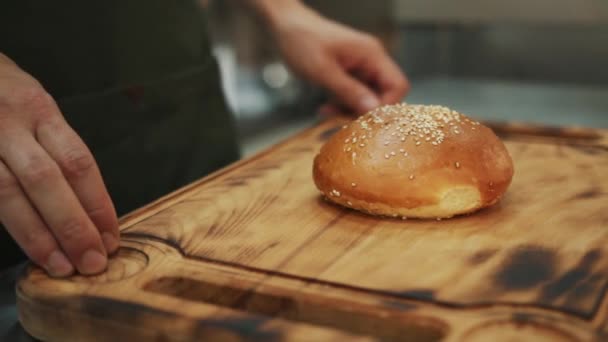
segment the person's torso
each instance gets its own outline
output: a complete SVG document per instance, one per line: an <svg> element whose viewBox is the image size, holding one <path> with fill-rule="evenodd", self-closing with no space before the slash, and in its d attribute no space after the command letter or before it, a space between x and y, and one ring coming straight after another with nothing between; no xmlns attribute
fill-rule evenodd
<svg viewBox="0 0 608 342"><path fill-rule="evenodd" d="M0 12L0 39L2 51L19 62L22 67L42 81L52 95L59 99L136 82L145 82L164 77L176 72L205 64L210 58L210 45L205 26L204 13L193 0L111 0L99 2L68 0L45 1L31 0L10 0L4 3Z"/></svg>
<svg viewBox="0 0 608 342"><path fill-rule="evenodd" d="M0 50L39 80L56 100L71 126L79 133L95 155L120 214L132 210L235 160L238 156L232 120L227 109L221 89L219 72L212 54L203 12L195 1L177 0L111 0L100 2L60 0L55 1L9 0L3 4L0 14Z"/></svg>

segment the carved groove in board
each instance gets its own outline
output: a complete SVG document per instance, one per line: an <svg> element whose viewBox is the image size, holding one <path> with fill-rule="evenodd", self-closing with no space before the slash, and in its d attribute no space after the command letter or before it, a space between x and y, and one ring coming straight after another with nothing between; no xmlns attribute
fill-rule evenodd
<svg viewBox="0 0 608 342"><path fill-rule="evenodd" d="M376 295L384 297L390 301L390 298L410 300L416 302L433 304L441 307L453 309L479 309L499 307L526 308L536 308L558 313L566 313L583 320L590 321L596 313L608 289L608 282L603 286L599 299L591 312L585 313L558 308L548 305L533 303L522 303L503 301L485 302L481 302L473 304L461 304L437 299L426 289L417 289L402 291L394 291L369 288L334 282L292 274L281 271L277 271L258 268L238 263L220 260L201 256L195 256L187 255L180 246L166 241L153 235L149 235L144 233L126 233L125 236L132 238L142 239L166 244L174 249L183 257L190 260L195 260L234 268L256 273L263 274L268 277L281 277L287 279L302 281L335 288Z"/></svg>
<svg viewBox="0 0 608 342"><path fill-rule="evenodd" d="M226 285L219 285L209 282L180 277L167 277L153 280L144 285L143 290L160 294L172 296L189 301L203 302L259 314L307 323L325 326L358 334L371 335L382 340L401 340L416 341L440 341L444 336L448 328L446 324L438 319L429 317L414 313L402 315L398 317L379 317L372 312L365 310L358 310L345 303L330 303L312 300L296 293L287 293L280 295L272 293L259 293L249 289L242 289Z"/></svg>
<svg viewBox="0 0 608 342"><path fill-rule="evenodd" d="M146 331L142 336L135 334L139 338L134 341L142 340L167 341L176 338L173 334L162 331L166 324L174 321L181 326L191 339L203 341L278 341L282 341L286 332L281 329L263 327L267 322L271 321L272 317L250 315L225 318L187 318L172 311L149 306L143 304L106 298L97 296L83 295L49 299L45 298L42 303L50 307L62 308L61 315L77 312L96 318L103 322L111 322L107 330L91 332L87 339L81 340L109 340L108 335L116 328L129 332L136 331L143 325ZM72 334L67 333L67 340L79 340ZM133 340L121 335L117 340ZM144 326L159 321L160 325ZM63 330L70 330L64 326ZM81 332L77 329L73 328L76 332Z"/></svg>

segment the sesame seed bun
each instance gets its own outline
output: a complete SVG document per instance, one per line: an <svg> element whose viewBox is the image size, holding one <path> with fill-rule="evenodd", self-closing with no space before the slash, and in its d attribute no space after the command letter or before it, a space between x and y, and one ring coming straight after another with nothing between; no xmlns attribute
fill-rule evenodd
<svg viewBox="0 0 608 342"><path fill-rule="evenodd" d="M313 176L316 186L332 202L371 214L408 218L447 218L461 214L470 213L498 202L509 186L513 175L513 163L504 145L491 129L449 108L437 106L399 104L377 108L345 126L328 140L314 160Z"/></svg>

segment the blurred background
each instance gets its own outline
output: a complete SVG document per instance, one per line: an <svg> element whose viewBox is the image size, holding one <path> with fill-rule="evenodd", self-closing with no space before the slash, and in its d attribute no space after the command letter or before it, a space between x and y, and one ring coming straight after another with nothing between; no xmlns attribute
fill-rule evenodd
<svg viewBox="0 0 608 342"><path fill-rule="evenodd" d="M379 37L409 77L413 88L405 101L412 103L439 104L449 106L476 118L485 120L529 122L539 124L601 127L608 128L608 1L604 0L385 0L363 1L333 0L307 0L308 4L326 16ZM225 92L238 123L244 155L249 155L314 123L317 119L316 112L324 97L319 90L295 78L283 63L260 23L236 1L210 1L210 24L216 53L221 65Z"/></svg>

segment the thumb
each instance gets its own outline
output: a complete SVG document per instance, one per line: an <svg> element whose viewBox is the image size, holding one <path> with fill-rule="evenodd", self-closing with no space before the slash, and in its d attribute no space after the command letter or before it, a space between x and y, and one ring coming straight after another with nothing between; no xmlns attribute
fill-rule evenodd
<svg viewBox="0 0 608 342"><path fill-rule="evenodd" d="M333 93L337 100L345 105L356 114L363 114L379 106L381 102L374 92L363 83L344 71L339 65L332 68L328 68L331 72L320 73L318 79L319 83Z"/></svg>

